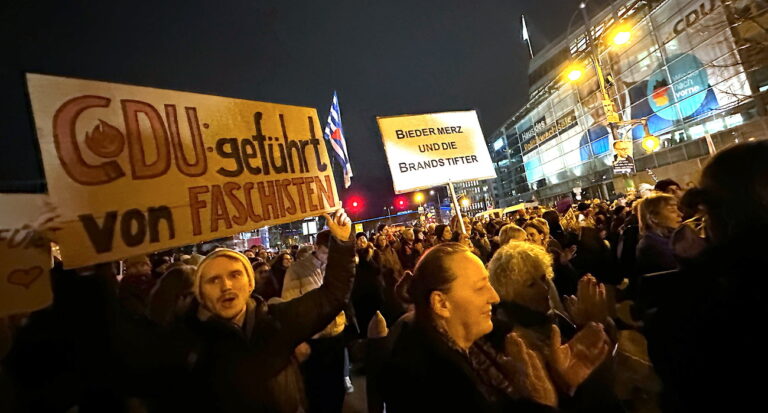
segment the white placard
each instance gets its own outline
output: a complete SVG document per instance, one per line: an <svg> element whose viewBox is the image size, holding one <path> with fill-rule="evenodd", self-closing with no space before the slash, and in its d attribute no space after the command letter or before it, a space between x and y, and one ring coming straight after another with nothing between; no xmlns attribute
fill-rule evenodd
<svg viewBox="0 0 768 413"><path fill-rule="evenodd" d="M496 175L476 113L474 110L468 111L382 117L377 118L392 176L395 193L404 193L454 182L495 178Z"/></svg>

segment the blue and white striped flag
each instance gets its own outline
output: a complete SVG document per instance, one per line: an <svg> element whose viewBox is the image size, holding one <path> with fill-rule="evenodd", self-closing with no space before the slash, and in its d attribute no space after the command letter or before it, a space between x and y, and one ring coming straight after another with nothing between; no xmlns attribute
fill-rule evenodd
<svg viewBox="0 0 768 413"><path fill-rule="evenodd" d="M351 179L353 175L347 149L342 127L341 118L338 100L336 92L334 91L333 99L326 127L324 133L324 138L330 142L334 150L334 154L337 160L342 167L343 171L344 183L345 189L351 185Z"/></svg>

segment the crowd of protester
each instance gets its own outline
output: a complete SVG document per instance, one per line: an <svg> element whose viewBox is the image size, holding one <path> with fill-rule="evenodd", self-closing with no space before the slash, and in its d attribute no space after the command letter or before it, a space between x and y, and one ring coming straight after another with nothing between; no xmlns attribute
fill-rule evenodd
<svg viewBox="0 0 768 413"><path fill-rule="evenodd" d="M352 369L364 375L367 410L373 412L448 411L484 412L589 411L615 412L740 410L739 406L760 407L760 375L767 363L758 338L767 308L761 301L765 280L765 235L768 230L768 141L737 145L716 155L703 170L699 185L685 190L670 178L610 200L588 200L522 209L506 216L478 219L453 217L448 224L379 225L375 230L355 234L343 209L325 218L327 229L317 234L313 245L273 251L257 246L244 251L216 248L206 254L162 253L67 271L58 260L50 271L54 301L47 309L0 318L0 411L108 412L201 411L341 412L346 394L355 391L350 379Z"/></svg>

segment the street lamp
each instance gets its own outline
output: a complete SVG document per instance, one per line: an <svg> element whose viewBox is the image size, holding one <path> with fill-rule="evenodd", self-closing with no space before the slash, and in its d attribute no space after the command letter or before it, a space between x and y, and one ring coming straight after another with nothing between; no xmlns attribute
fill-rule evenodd
<svg viewBox="0 0 768 413"><path fill-rule="evenodd" d="M393 208L395 208L390 206L386 206L385 205L384 210L386 210L388 215L388 221L390 225L391 223L391 214Z"/></svg>
<svg viewBox="0 0 768 413"><path fill-rule="evenodd" d="M659 138L653 135L648 134L642 138L641 144L644 150L649 154L653 152L659 148L660 142Z"/></svg>
<svg viewBox="0 0 768 413"><path fill-rule="evenodd" d="M605 80L599 58L596 45L592 38L590 21L587 15L585 2L581 2L579 7L584 21L588 52L596 71L596 73L602 98L602 102L609 128L614 141L618 140L618 136L616 128L616 124L619 120L614 108L613 102L608 93Z"/></svg>
<svg viewBox="0 0 768 413"><path fill-rule="evenodd" d="M438 208L440 207L441 203L440 197L439 195L439 191L431 190L430 191L430 195L436 196L437 200Z"/></svg>
<svg viewBox="0 0 768 413"><path fill-rule="evenodd" d="M424 200L424 194L420 192L416 192L414 196L414 200L417 204L421 205Z"/></svg>
<svg viewBox="0 0 768 413"><path fill-rule="evenodd" d="M570 66L569 67L566 71L567 73L567 77L570 81L574 82L581 78L583 74L584 69L582 65L575 64Z"/></svg>
<svg viewBox="0 0 768 413"><path fill-rule="evenodd" d="M431 190L430 190L429 194L437 197L437 204L436 213L438 221L442 223L441 200L440 201L439 191Z"/></svg>
<svg viewBox="0 0 768 413"><path fill-rule="evenodd" d="M580 10L585 26L585 35L587 42L587 52L595 70L602 99L602 104L609 130L614 142L620 140L618 134L617 126L633 126L638 124L642 124L646 135L643 139L643 148L649 153L658 148L659 144L658 139L649 132L646 118L636 119L631 119L623 121L619 119L619 116L615 109L613 101L609 95L606 86L606 82L600 62L596 43L592 38L590 21L587 15L586 8L586 2L582 1L579 5ZM610 31L609 38L614 45L626 45L631 39L631 26L625 22L618 25ZM577 74L575 69L571 69L567 74L568 79L572 81L578 80L581 76L581 71ZM628 187L632 187L633 184L628 174L624 174L625 180ZM649 146L645 146L646 138Z"/></svg>
<svg viewBox="0 0 768 413"><path fill-rule="evenodd" d="M612 44L619 46L627 44L631 39L631 31L627 25L622 25L615 29L612 36Z"/></svg>

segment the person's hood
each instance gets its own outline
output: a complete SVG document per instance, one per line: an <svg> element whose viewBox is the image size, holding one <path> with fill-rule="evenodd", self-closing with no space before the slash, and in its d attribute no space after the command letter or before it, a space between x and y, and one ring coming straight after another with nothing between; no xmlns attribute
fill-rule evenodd
<svg viewBox="0 0 768 413"><path fill-rule="evenodd" d="M248 258L244 255L234 250L221 248L223 249L218 249L211 253L203 259L197 267L195 274L193 291L199 303L203 303L200 292L200 276L203 270L209 262L210 263L215 258L222 257L226 257L237 260L241 262L250 281L251 287L255 288L255 273Z"/></svg>

